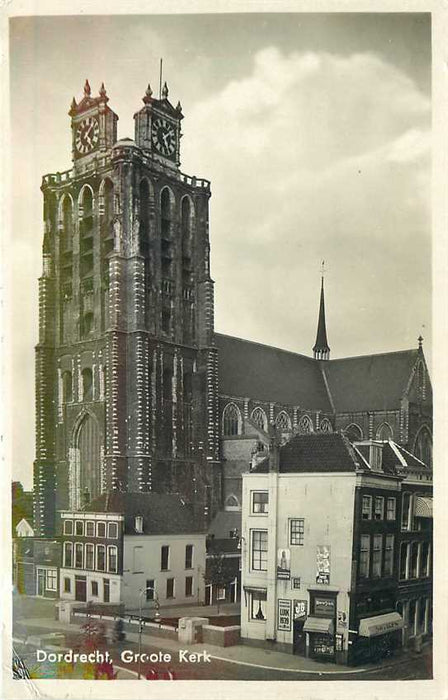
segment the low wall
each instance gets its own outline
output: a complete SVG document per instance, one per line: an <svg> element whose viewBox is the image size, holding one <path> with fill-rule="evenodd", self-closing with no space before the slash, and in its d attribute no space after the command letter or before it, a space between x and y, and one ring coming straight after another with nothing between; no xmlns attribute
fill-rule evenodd
<svg viewBox="0 0 448 700"><path fill-rule="evenodd" d="M96 619L106 624L106 626L112 628L117 619L121 619L124 624L124 632L138 633L139 625L139 620L137 617L124 615L105 615L93 614L88 616L84 613L77 611L72 618L72 622L83 622L89 619L91 620ZM147 641L146 637L153 637L177 640L178 636L178 628L154 622L143 621L142 630L143 639Z"/></svg>
<svg viewBox="0 0 448 700"><path fill-rule="evenodd" d="M240 626L233 626L225 627L210 625L204 625L202 628L202 642L223 647L233 646L240 643Z"/></svg>

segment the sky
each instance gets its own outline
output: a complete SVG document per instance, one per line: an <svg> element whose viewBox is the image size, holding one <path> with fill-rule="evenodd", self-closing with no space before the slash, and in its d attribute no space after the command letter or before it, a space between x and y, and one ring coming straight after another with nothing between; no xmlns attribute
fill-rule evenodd
<svg viewBox="0 0 448 700"><path fill-rule="evenodd" d="M37 341L38 312L37 279L41 272L42 210L40 186L42 174L71 168L70 102L81 98L86 77L95 95L104 80L112 108L119 116L119 138L133 137L133 114L139 109L148 82L158 90L160 56L171 102L183 106L181 171L211 180L210 221L212 275L215 281L215 330L310 355L317 327L321 260L325 260L327 332L333 358L414 348L421 332L428 360L431 352L431 218L430 195L431 88L431 39L429 14L258 14L26 17L10 20L10 96L12 179L12 231L8 246L11 282L12 431L13 476L31 488L34 453L34 346Z"/></svg>

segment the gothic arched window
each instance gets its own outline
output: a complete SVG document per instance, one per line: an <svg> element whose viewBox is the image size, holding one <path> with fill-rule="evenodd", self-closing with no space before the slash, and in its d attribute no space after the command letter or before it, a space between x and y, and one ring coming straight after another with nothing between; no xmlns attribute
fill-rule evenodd
<svg viewBox="0 0 448 700"><path fill-rule="evenodd" d="M298 425L299 433L300 433L304 434L313 432L313 425L310 417L306 415L304 415L300 420Z"/></svg>
<svg viewBox="0 0 448 700"><path fill-rule="evenodd" d="M86 186L83 190L81 201L80 238L80 270L81 278L91 274L93 270L93 198L91 188Z"/></svg>
<svg viewBox="0 0 448 700"><path fill-rule="evenodd" d="M351 442L355 442L363 440L363 433L360 427L356 424L352 423L347 426L343 431L346 436Z"/></svg>
<svg viewBox="0 0 448 700"><path fill-rule="evenodd" d="M224 504L225 510L240 510L240 505L239 501L235 495L231 493L226 499Z"/></svg>
<svg viewBox="0 0 448 700"><path fill-rule="evenodd" d="M114 248L114 233L113 229L114 209L114 190L113 183L108 179L103 181L102 191L103 209L101 224L102 244L103 266L105 263L104 259Z"/></svg>
<svg viewBox="0 0 448 700"><path fill-rule="evenodd" d="M62 373L63 396L63 402L66 403L71 402L73 398L72 374L70 371L66 371Z"/></svg>
<svg viewBox="0 0 448 700"><path fill-rule="evenodd" d="M238 408L235 404L231 403L225 407L223 414L223 430L224 436L233 436L241 434L241 414Z"/></svg>
<svg viewBox="0 0 448 700"><path fill-rule="evenodd" d="M376 432L376 439L378 440L385 441L393 438L393 433L392 429L388 423L384 422L379 427Z"/></svg>
<svg viewBox="0 0 448 700"><path fill-rule="evenodd" d="M319 428L320 432L329 433L333 432L333 430L332 426L330 422L327 418L325 418L320 422L320 426Z"/></svg>
<svg viewBox="0 0 448 700"><path fill-rule="evenodd" d="M172 199L170 191L166 186L162 191L160 200L161 214L161 264L162 278L166 279L170 279L171 275L172 253Z"/></svg>
<svg viewBox="0 0 448 700"><path fill-rule="evenodd" d="M276 420L276 426L279 430L284 431L290 431L291 429L291 421L288 415L285 411L282 411L277 415Z"/></svg>
<svg viewBox="0 0 448 700"><path fill-rule="evenodd" d="M92 370L89 368L84 368L82 371L82 386L83 390L82 395L82 401L88 401L92 400L93 383L93 379Z"/></svg>
<svg viewBox="0 0 448 700"><path fill-rule="evenodd" d="M94 316L92 312L88 312L84 314L82 320L81 337L86 338L90 335L93 330Z"/></svg>
<svg viewBox="0 0 448 700"><path fill-rule="evenodd" d="M260 429L266 432L267 430L267 417L263 409L259 407L255 407L251 414L251 418L254 424Z"/></svg>
<svg viewBox="0 0 448 700"><path fill-rule="evenodd" d="M149 244L150 218L149 214L150 210L150 194L148 181L144 179L141 181L139 190L140 206L140 225L139 236L140 250L143 255L147 255L149 248Z"/></svg>
<svg viewBox="0 0 448 700"><path fill-rule="evenodd" d="M414 449L413 451L416 457L421 460L424 464L428 466L432 466L432 437L429 429L427 426L423 426L417 434L414 445Z"/></svg>
<svg viewBox="0 0 448 700"><path fill-rule="evenodd" d="M69 196L65 196L62 205L62 226L61 249L62 254L73 250L73 211L72 202Z"/></svg>

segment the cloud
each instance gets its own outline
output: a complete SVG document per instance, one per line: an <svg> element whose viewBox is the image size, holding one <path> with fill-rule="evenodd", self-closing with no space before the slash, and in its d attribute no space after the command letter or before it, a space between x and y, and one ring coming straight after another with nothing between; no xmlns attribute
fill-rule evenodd
<svg viewBox="0 0 448 700"><path fill-rule="evenodd" d="M429 156L430 146L430 103L407 75L370 52L343 56L326 53L283 53L277 48L267 48L254 55L251 74L231 82L192 109L185 118L184 168L212 180L211 223L213 273L216 280L216 324L224 331L308 353L313 345L317 312L320 259L327 258L329 269L328 313L335 353L341 355L400 348L413 342L422 323L430 324ZM315 307L303 302L316 289ZM381 317L381 333L371 332ZM347 325L356 323L356 331L347 332ZM402 279L410 284L404 293Z"/></svg>

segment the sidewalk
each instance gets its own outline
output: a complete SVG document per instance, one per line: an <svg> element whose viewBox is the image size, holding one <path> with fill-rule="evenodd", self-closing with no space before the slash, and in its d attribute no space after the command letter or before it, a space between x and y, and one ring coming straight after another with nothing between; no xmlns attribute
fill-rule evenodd
<svg viewBox="0 0 448 700"><path fill-rule="evenodd" d="M307 658L261 648L244 645L239 645L231 647L220 647L208 644L188 644L188 649L194 651L207 651L214 659L229 663L289 672L293 674L311 674L331 676L341 674L362 674L363 672L381 669L401 663L402 659L385 660L380 664L366 664L362 668L358 667L354 668L326 663L321 663ZM179 650L187 648L177 641L153 636L148 629L144 629L142 636L143 645L147 644L177 657ZM52 632L59 631L75 634L81 625L64 623L43 618L33 618L26 621L27 627L38 627L46 629ZM126 631L126 640L138 644L138 632Z"/></svg>

